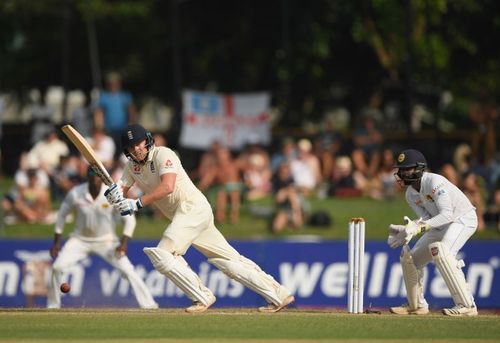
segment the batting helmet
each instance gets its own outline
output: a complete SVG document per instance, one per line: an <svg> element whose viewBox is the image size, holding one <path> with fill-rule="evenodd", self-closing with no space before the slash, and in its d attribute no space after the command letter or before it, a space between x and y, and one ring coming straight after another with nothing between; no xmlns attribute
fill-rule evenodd
<svg viewBox="0 0 500 343"><path fill-rule="evenodd" d="M146 140L146 146L149 152L154 146L154 139L151 133L142 126L138 124L131 124L126 127L121 136L121 140L122 150L126 157L135 161L139 163L142 161L136 161L133 157L128 151L128 147L129 148L139 143L144 140Z"/></svg>
<svg viewBox="0 0 500 343"><path fill-rule="evenodd" d="M399 169L396 174L399 179L403 181L405 185L409 185L420 180L423 175L423 173L427 166L426 160L424 156L420 151L413 149L406 149L399 153L397 158L397 162L394 167ZM409 174L404 172L405 170L414 168L413 172Z"/></svg>

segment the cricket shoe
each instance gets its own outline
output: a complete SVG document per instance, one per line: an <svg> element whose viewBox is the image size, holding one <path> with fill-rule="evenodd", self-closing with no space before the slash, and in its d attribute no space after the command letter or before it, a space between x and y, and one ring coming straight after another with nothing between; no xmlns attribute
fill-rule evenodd
<svg viewBox="0 0 500 343"><path fill-rule="evenodd" d="M451 316L463 316L467 317L472 316L477 316L478 314L477 307L474 305L470 307L467 307L461 304L460 304L450 308L446 308L442 311L444 315Z"/></svg>
<svg viewBox="0 0 500 343"><path fill-rule="evenodd" d="M407 303L403 304L403 305L395 307L391 307L390 310L391 313L399 315L425 315L429 313L429 311L428 307L420 307L415 310L411 310L408 304Z"/></svg>
<svg viewBox="0 0 500 343"><path fill-rule="evenodd" d="M279 311L295 301L295 299L293 295L288 295L283 301L280 305L270 304L266 305L268 306L260 307L259 306L258 311L264 313L274 313Z"/></svg>
<svg viewBox="0 0 500 343"><path fill-rule="evenodd" d="M194 301L192 305L186 308L185 311L188 313L202 313L206 311L209 307L215 303L216 299L216 297L212 294L211 293L208 297L208 301L206 305L199 301Z"/></svg>

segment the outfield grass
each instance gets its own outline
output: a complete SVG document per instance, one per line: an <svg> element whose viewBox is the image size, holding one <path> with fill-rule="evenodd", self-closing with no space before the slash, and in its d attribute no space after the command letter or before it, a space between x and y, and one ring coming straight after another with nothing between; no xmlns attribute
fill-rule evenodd
<svg viewBox="0 0 500 343"><path fill-rule="evenodd" d="M309 199L310 212L325 211L331 216L332 224L327 228L316 228L306 224L301 230L288 229L277 235L269 232L269 216L272 212L272 202L270 197L260 201L252 202L242 202L240 219L237 224L217 223L218 228L228 239L279 238L293 236L312 235L328 239L347 239L347 223L351 217L364 217L367 223L366 238L372 240L387 240L387 228L390 223L402 223L404 214L414 218L414 215L407 205L402 194L392 200L376 200L364 197L354 198L341 198ZM53 225L18 224L3 226L0 220L0 237L13 238L44 238L51 239L53 235ZM138 225L134 235L135 239L159 239L168 224L168 219L152 219L143 215L138 217ZM472 239L500 239L500 235L495 229L491 228L482 232L477 232ZM12 183L12 179L2 179L0 183L0 192L5 193ZM65 234L69 233L71 229L71 224L66 227ZM54 204L54 209L57 210L57 204ZM213 200L213 196L208 198Z"/></svg>
<svg viewBox="0 0 500 343"><path fill-rule="evenodd" d="M403 340L448 342L465 341L500 341L500 317L493 315L482 315L471 318L452 318L437 314L425 316L398 316L387 314L375 315L351 315L339 311L313 310L288 310L275 314L261 314L253 309L211 309L206 313L198 315L188 315L180 309L144 310L82 309L48 310L0 310L0 341L24 341L37 342L57 340L76 341L118 340L127 342L171 340L187 342L242 341L250 342L255 341L318 342L335 340L348 341L367 341L380 340L399 341Z"/></svg>
<svg viewBox="0 0 500 343"><path fill-rule="evenodd" d="M401 196L391 201L378 201L367 198L357 198L345 199L331 198L310 201L312 211L322 210L328 212L332 220L332 224L326 228L315 228L308 225L299 230L288 229L277 235L268 232L269 219L266 214L271 211L272 207L270 199L251 203L247 202L242 205L240 221L236 224L218 223L218 227L227 238L235 239L270 238L270 239L304 235L312 235L328 239L347 239L347 223L351 217L364 217L367 223L366 238L372 240L387 240L387 228L390 223L402 223L403 215L411 215L411 211L407 206L404 200ZM0 237L15 238L52 238L53 232L53 225L15 224L0 228ZM169 221L165 219L151 219L141 215L138 219L138 225L134 235L135 239L159 239ZM477 233L472 237L476 239L500 239L498 232L493 229ZM69 233L71 229L71 224L66 227L65 234Z"/></svg>

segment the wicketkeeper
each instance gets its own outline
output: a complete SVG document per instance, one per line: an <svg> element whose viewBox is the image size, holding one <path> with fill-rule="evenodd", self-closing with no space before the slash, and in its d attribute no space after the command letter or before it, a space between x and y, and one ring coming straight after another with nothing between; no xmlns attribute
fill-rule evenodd
<svg viewBox="0 0 500 343"><path fill-rule="evenodd" d="M472 295L469 289L462 269L464 262L456 258L458 252L475 232L478 224L477 216L474 207L465 195L453 184L441 175L425 172L427 165L426 160L422 153L413 149L403 150L398 156L396 166L398 170L395 175L399 182L406 187L406 199L409 205L415 213L417 219L412 220L405 216L403 225L390 224L388 243L393 249L403 246L400 259L407 293L408 303L398 307L391 307L390 312L402 315L414 314L420 315L429 313L428 306L423 293L423 268L432 260L441 274L452 296L455 306L443 309L443 314L451 316L476 316L478 312ZM410 251L408 244L416 234L421 236Z"/></svg>
<svg viewBox="0 0 500 343"><path fill-rule="evenodd" d="M183 256L191 245L207 257L209 262L225 273L229 277L236 280L265 298L269 305L258 309L262 312L277 312L294 301L293 295L252 261L239 254L226 240L215 226L213 214L210 204L203 194L192 182L185 171L178 156L169 148L155 145L152 135L138 124L128 126L122 134L122 150L129 160L125 168L121 181L123 188L117 185L111 186L107 192L108 201L112 204L125 216L133 213L148 205L155 205L171 222L167 227L157 247L143 248L155 269L168 278L183 291L194 303L185 310L190 313L198 313L206 311L216 300L214 294L204 285L199 277L188 265ZM144 193L139 199L124 198L135 183Z"/></svg>

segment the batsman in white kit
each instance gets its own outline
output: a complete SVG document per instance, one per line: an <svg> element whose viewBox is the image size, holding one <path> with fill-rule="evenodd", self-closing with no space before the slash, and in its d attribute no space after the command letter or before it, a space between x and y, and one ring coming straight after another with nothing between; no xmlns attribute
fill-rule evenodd
<svg viewBox="0 0 500 343"><path fill-rule="evenodd" d="M401 306L390 308L391 313L402 315L414 314L419 315L430 313L423 293L423 269L429 262L433 261L443 278L452 296L455 307L442 309L444 314L450 316L476 316L478 312L472 295L467 284L462 268L464 264L463 260L457 260L457 254L467 241L477 229L478 221L475 208L461 190L443 176L425 171L427 165L426 160L422 153L413 149L407 149L398 154L396 167L398 171L395 175L399 182L406 186L406 200L418 218L414 220L404 216L405 225L390 224L388 243L392 248L403 246L400 258L407 295L408 303ZM407 246L413 236L422 234L411 250Z"/></svg>
<svg viewBox="0 0 500 343"><path fill-rule="evenodd" d="M134 267L126 255L128 239L133 235L136 224L136 216L129 216L124 219L123 235L120 241L116 233L116 220L121 219L114 207L110 206L103 193L107 188L93 170L89 166L88 173L88 181L75 187L68 192L59 209L55 226L54 243L50 250L50 254L55 260L52 267L53 271L51 283L48 294L47 303L47 308L61 308L61 297L59 287L62 275L68 268L92 254L99 256L121 272L131 285L133 292L140 307L146 309L156 309L158 306L147 287L139 275L135 272ZM75 228L61 250L61 237L64 229L66 216L73 211L76 211L75 222Z"/></svg>
<svg viewBox="0 0 500 343"><path fill-rule="evenodd" d="M264 298L269 305L258 309L262 312L277 312L294 301L293 295L252 261L239 254L226 240L215 226L212 209L204 194L195 186L185 171L178 156L169 147L155 146L152 135L140 125L135 124L127 127L122 135L122 150L129 160L125 168L120 185L112 185L105 194L109 201L124 215L132 214L147 205L153 205L163 213L171 222L163 234L158 246L145 248L144 251L151 261L155 269L168 278L194 303L185 310L189 313L200 313L205 311L217 300L212 291L204 285L199 277L188 265L183 256L191 245L207 257L209 262L233 279L238 281ZM145 193L138 199L124 198L134 183Z"/></svg>

